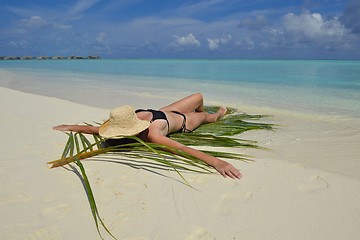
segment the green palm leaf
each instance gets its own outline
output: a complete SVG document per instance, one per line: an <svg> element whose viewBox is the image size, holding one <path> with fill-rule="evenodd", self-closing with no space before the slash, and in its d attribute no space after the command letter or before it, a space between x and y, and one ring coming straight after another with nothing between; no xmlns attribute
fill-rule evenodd
<svg viewBox="0 0 360 240"><path fill-rule="evenodd" d="M100 224L110 236L116 239L107 228L99 215L94 196L84 167L80 160L92 157L96 160L101 161L114 161L108 159L109 154L119 159L121 157L136 160L142 159L148 163L152 162L152 166L156 169L164 168L173 170L178 173L184 183L190 186L180 172L185 171L199 173L212 173L213 169L202 161L180 150L157 144L151 143L147 143L136 137L127 137L135 142L121 145L106 147L102 147L106 140L97 135L93 135L92 143L83 133L66 133L68 136L61 158L47 163L50 168L62 166L74 162L79 168L81 173L92 214L99 236L103 239L99 228ZM195 146L207 146L212 148L203 152L219 158L224 158L245 161L252 161L250 156L243 155L238 153L218 151L212 149L217 147L236 148L259 148L256 141L245 140L238 138L238 135L246 131L253 130L272 130L274 126L271 124L256 122L265 116L258 115L250 115L243 113L237 113L235 109L229 108L226 115L217 122L203 125L190 134L182 134L176 133L170 135L171 138L186 145ZM211 106L206 108L207 112L216 112L218 107Z"/></svg>

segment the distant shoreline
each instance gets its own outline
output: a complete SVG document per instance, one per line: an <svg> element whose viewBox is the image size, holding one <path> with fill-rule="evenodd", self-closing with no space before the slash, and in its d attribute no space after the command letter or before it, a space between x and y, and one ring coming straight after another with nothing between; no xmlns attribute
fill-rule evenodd
<svg viewBox="0 0 360 240"><path fill-rule="evenodd" d="M72 55L70 56L0 56L0 61L3 60L101 60L130 60L128 61L135 60L152 60L156 61L161 60L179 60L200 61L198 60L207 61L271 61L329 61L352 61L359 62L360 59L342 59L312 58L306 59L308 58L161 58L163 57L155 58L151 57L147 58L148 57L140 58L142 57L134 58L120 58L122 57L116 58L106 58L99 56L78 56Z"/></svg>
<svg viewBox="0 0 360 240"><path fill-rule="evenodd" d="M70 56L0 56L0 60L76 60L83 59L87 60L89 59L93 60L102 59L102 57L98 56L77 56L74 55Z"/></svg>

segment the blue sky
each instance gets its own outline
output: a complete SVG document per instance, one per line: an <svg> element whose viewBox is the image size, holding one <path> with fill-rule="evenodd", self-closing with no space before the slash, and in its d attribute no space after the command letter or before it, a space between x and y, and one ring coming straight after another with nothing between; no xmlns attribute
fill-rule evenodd
<svg viewBox="0 0 360 240"><path fill-rule="evenodd" d="M0 55L66 55L98 55L108 58L271 58L360 59L360 0L209 0L205 1L177 0L72 0L58 0L54 1L44 0L0 0Z"/></svg>

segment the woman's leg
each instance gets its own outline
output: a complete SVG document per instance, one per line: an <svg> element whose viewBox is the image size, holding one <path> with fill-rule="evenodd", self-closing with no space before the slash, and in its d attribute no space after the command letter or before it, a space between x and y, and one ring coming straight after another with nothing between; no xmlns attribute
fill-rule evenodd
<svg viewBox="0 0 360 240"><path fill-rule="evenodd" d="M203 96L199 93L196 93L191 95L173 103L160 109L162 111L177 111L182 113L199 112L204 112Z"/></svg>
<svg viewBox="0 0 360 240"><path fill-rule="evenodd" d="M220 107L218 111L215 113L199 112L195 112L185 113L186 119L186 128L191 131L197 128L203 124L207 123L211 123L215 122L220 118L226 113L227 109L226 107Z"/></svg>

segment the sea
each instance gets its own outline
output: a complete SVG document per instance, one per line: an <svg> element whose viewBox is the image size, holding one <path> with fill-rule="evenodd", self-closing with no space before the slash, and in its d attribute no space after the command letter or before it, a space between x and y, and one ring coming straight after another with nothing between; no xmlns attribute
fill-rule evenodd
<svg viewBox="0 0 360 240"><path fill-rule="evenodd" d="M121 101L121 94L144 94L158 96L181 97L193 92L201 92L212 100L239 107L243 104L264 107L301 111L309 113L316 113L336 115L345 115L357 118L360 117L360 61L324 60L244 60L174 59L115 59L85 60L22 60L0 61L0 86L37 94L55 97L99 107L107 107L115 101Z"/></svg>

